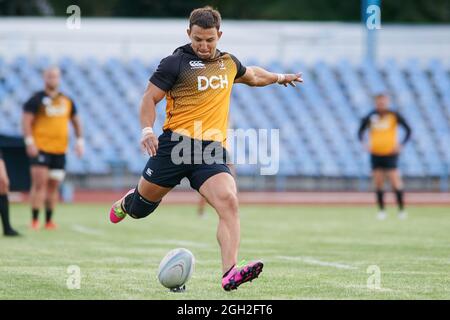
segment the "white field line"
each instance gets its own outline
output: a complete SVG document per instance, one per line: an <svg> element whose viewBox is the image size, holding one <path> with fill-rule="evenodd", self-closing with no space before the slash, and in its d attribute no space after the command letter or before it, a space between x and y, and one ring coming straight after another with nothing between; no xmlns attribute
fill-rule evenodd
<svg viewBox="0 0 450 320"><path fill-rule="evenodd" d="M72 225L72 230L77 232L79 233L91 235L103 235L103 232L99 230L92 228L86 227L82 225L77 224L73 224L75 225Z"/></svg>
<svg viewBox="0 0 450 320"><path fill-rule="evenodd" d="M206 243L190 241L171 239L151 239L147 240L139 241L139 244L149 245L153 244L154 245L169 245L180 246L188 248L190 247L203 248L210 248L213 246L211 245Z"/></svg>
<svg viewBox="0 0 450 320"><path fill-rule="evenodd" d="M338 268L339 269L356 270L359 268L354 266L339 263L322 261L309 257L302 257L296 256L298 257L286 256L277 256L276 258L284 260L295 261L299 261L307 264L318 265L328 267ZM381 288L370 289L365 285L351 285L343 284L339 283L339 284L334 283L332 284L342 288L355 289L367 289L374 292L392 292L396 290L388 288L381 287Z"/></svg>
<svg viewBox="0 0 450 320"><path fill-rule="evenodd" d="M357 267L345 264L333 262L322 261L311 257L291 256L277 256L276 258L284 260L295 261L303 262L304 263L313 265L317 265L327 267L331 267L339 269L355 270L358 269Z"/></svg>

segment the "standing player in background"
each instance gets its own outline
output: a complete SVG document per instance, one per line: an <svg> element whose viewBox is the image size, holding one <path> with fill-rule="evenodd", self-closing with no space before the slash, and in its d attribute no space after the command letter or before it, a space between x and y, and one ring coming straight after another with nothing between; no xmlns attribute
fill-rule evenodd
<svg viewBox="0 0 450 320"><path fill-rule="evenodd" d="M402 116L397 112L389 110L389 97L385 94L379 94L375 96L375 110L371 112L365 117L362 120L358 133L359 140L362 142L365 129L369 129L369 144L366 149L370 152L373 179L379 211L377 215L378 219L383 220L388 216L385 211L384 196L384 192L385 174L389 179L397 200L399 211L398 217L404 220L407 216L404 206L404 197L403 184L399 170L397 167L398 157L403 147L407 142L411 135L411 131L410 127ZM397 133L398 125L400 125L406 130L406 134L401 144L399 144Z"/></svg>
<svg viewBox="0 0 450 320"><path fill-rule="evenodd" d="M143 172L137 187L131 190L121 199L114 203L110 211L110 220L114 223L121 221L128 215L136 219L144 218L155 210L163 197L185 177L189 179L192 188L198 191L215 209L219 217L217 237L221 250L222 260L222 288L227 291L235 289L242 284L259 276L264 264L260 261L237 264L240 235L240 224L236 185L226 161L226 136L231 89L234 83L241 83L253 86L264 86L275 84L285 85L303 81L300 74L278 74L269 72L259 67L244 67L237 58L228 53L219 51L216 47L221 36L220 25L221 20L220 13L210 7L193 10L190 16L187 34L192 42L176 49L173 54L163 59L151 78L141 103L142 146L151 156ZM165 97L167 101L164 132L158 139L153 132L156 105ZM203 157L207 150L212 150L216 151L213 163ZM184 144L183 157L187 156L188 162L178 162L180 144ZM199 153L202 159L200 163L194 161Z"/></svg>
<svg viewBox="0 0 450 320"><path fill-rule="evenodd" d="M40 226L38 218L40 209L45 205L46 213L46 221L45 228L51 230L57 228L52 219L53 212L58 201L59 187L65 176L65 154L68 146L69 136L69 121L73 126L77 138L76 145L76 154L81 158L84 148L81 125L74 102L68 97L59 91L60 71L59 67L50 67L44 71L43 76L45 85L45 89L36 93L24 104L22 124L27 153L30 158L32 184L30 193L32 214L32 229L38 230Z"/></svg>
<svg viewBox="0 0 450 320"><path fill-rule="evenodd" d="M0 149L0 213L3 229L3 234L6 236L18 236L19 234L11 227L9 219L9 203L8 199L9 185L9 181L6 170L5 164L2 157L2 153Z"/></svg>

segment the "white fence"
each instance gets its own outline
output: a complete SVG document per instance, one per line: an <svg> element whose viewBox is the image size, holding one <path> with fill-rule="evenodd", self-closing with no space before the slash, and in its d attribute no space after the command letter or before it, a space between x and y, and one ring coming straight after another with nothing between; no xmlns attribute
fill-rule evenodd
<svg viewBox="0 0 450 320"><path fill-rule="evenodd" d="M80 59L91 56L101 59L112 56L126 59L138 57L152 61L169 54L178 46L188 42L186 33L187 19L116 19L82 18L80 30L71 30L66 27L66 18L0 18L0 56L7 60L21 54L33 57L44 55L56 59L64 55ZM222 25L223 35L220 45L220 50L232 52L244 61L255 60L266 62L275 60L285 64L290 64L294 61L313 62L318 60L333 61L344 58L356 62L362 59L365 53L365 30L360 23L322 23L255 21L235 21L225 20ZM430 26L382 25L382 29L378 31L378 58L390 57L400 60L411 58L426 60L433 58L440 58L446 63L450 63L450 25Z"/></svg>

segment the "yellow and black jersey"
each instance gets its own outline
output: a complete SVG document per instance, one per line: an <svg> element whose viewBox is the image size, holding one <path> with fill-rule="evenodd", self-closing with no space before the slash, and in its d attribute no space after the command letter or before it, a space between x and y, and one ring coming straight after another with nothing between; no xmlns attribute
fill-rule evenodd
<svg viewBox="0 0 450 320"><path fill-rule="evenodd" d="M77 112L74 102L70 98L60 92L53 98L49 97L44 90L36 93L25 103L23 108L24 112L28 112L34 114L35 118L32 124L32 134L37 148L41 151L52 154L64 154L68 148L69 130L69 121Z"/></svg>
<svg viewBox="0 0 450 320"><path fill-rule="evenodd" d="M173 131L197 139L219 141L225 148L231 90L235 79L244 75L246 69L237 58L228 53L218 51L217 57L209 60L202 60L193 52L191 45L187 44L175 50L173 54L162 60L157 69L150 79L151 82L162 90L166 92L166 117L163 129Z"/></svg>
<svg viewBox="0 0 450 320"><path fill-rule="evenodd" d="M364 130L369 129L369 142L371 154L378 156L386 156L393 155L398 142L398 126L401 125L407 131L401 144L405 144L409 140L411 133L411 129L403 117L398 112L388 111L382 114L372 110L367 116L362 119L358 134L360 141L364 140L363 139Z"/></svg>

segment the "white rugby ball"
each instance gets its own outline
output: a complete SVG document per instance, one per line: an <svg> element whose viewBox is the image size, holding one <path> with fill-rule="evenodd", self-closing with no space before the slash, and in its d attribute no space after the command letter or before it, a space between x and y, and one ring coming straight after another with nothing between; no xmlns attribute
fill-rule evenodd
<svg viewBox="0 0 450 320"><path fill-rule="evenodd" d="M194 271L195 259L192 253L188 250L184 248L178 248L172 250L164 257L159 266L158 277L159 282L165 287L171 289L175 289L182 288L192 275L193 271Z"/></svg>

